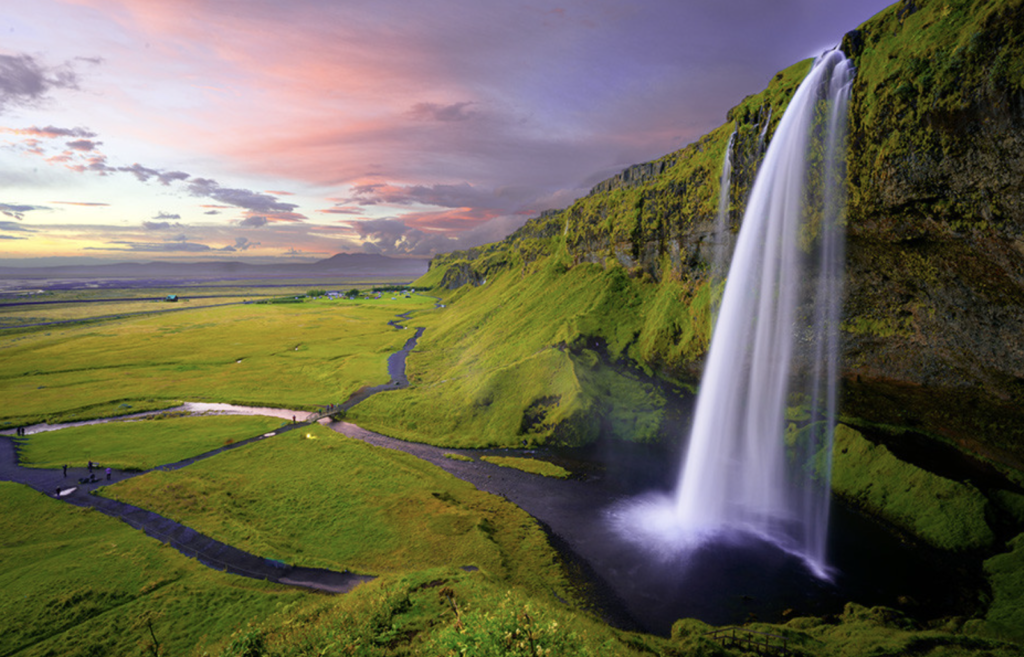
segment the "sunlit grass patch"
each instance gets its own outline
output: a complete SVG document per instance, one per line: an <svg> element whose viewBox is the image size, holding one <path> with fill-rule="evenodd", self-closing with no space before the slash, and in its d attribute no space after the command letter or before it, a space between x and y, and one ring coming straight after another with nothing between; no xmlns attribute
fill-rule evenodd
<svg viewBox="0 0 1024 657"><path fill-rule="evenodd" d="M300 590L217 572L114 519L89 509L80 509L49 498L18 484L0 482L0 586L5 594L0 597L0 641L4 654L33 655L127 655L152 654L150 627L160 644L161 654L185 655L197 646L228 634L248 622L259 622L288 608L295 612L320 606L323 599Z"/></svg>
<svg viewBox="0 0 1024 657"><path fill-rule="evenodd" d="M314 302L284 306L264 305L237 305L104 323L0 338L0 396L5 402L0 412L0 422L27 424L77 413L80 420L88 417L88 409L135 400L156 399L226 402L310 410L327 403L339 403L361 387L387 382L386 357L401 347L410 334L387 326L398 308Z"/></svg>
<svg viewBox="0 0 1024 657"><path fill-rule="evenodd" d="M442 455L448 459L466 462L472 462L475 460L473 458L467 455L459 453L447 452Z"/></svg>
<svg viewBox="0 0 1024 657"><path fill-rule="evenodd" d="M571 472L550 462L524 457L492 456L487 455L481 456L481 460L503 467L509 467L533 474L556 478L564 479L571 476Z"/></svg>
<svg viewBox="0 0 1024 657"><path fill-rule="evenodd" d="M258 416L212 416L152 418L129 421L119 421L39 433L29 437L23 442L20 452L21 463L30 467L58 468L65 464L80 466L91 460L105 467L144 469L175 462L242 440L260 435L281 425L281 419Z"/></svg>
<svg viewBox="0 0 1024 657"><path fill-rule="evenodd" d="M103 494L153 510L215 538L261 556L304 565L373 574L404 572L443 565L475 566L498 577L523 582L560 581L559 569L543 532L532 518L510 503L481 491L408 454L371 446L316 425L304 430L285 433L220 455L175 472L157 471L105 488ZM305 439L308 432L318 439Z"/></svg>

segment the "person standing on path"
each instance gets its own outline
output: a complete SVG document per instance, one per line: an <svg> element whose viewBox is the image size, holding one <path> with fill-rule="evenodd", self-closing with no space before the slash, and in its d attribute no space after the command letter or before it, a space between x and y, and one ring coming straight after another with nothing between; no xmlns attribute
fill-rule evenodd
<svg viewBox="0 0 1024 657"><path fill-rule="evenodd" d="M65 464L64 466L63 464L63 477L66 478L67 474L67 467L69 467Z"/></svg>
<svg viewBox="0 0 1024 657"><path fill-rule="evenodd" d="M106 478L108 481L111 480L112 469L108 466L106 469Z"/></svg>

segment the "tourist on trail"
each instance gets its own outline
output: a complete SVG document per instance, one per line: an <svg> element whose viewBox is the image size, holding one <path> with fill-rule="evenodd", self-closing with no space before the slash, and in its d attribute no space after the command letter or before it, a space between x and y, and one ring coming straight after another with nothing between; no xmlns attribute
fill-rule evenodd
<svg viewBox="0 0 1024 657"><path fill-rule="evenodd" d="M106 478L108 481L111 480L112 469L108 466L106 469Z"/></svg>
<svg viewBox="0 0 1024 657"><path fill-rule="evenodd" d="M63 464L63 475L65 479L67 475L67 467L69 467L65 464L64 466Z"/></svg>
<svg viewBox="0 0 1024 657"><path fill-rule="evenodd" d="M88 462L87 468L88 466L88 470L91 474L93 467L93 463L90 459Z"/></svg>

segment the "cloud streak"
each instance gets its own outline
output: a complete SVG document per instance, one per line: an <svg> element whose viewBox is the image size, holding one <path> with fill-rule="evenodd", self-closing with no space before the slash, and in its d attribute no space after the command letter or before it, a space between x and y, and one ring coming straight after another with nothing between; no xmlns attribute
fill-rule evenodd
<svg viewBox="0 0 1024 657"><path fill-rule="evenodd" d="M78 78L70 64L66 63L57 67L47 67L34 57L26 54L14 55L0 54L0 115L11 106L33 105L40 102L54 89L78 89Z"/></svg>

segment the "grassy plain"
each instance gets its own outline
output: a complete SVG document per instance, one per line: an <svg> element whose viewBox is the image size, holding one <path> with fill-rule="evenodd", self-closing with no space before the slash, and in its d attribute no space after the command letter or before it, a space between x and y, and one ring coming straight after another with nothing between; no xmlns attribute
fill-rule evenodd
<svg viewBox="0 0 1024 657"><path fill-rule="evenodd" d="M106 467L143 470L179 461L223 446L229 442L235 442L260 435L282 425L281 419L258 416L200 416L168 417L160 415L142 419L76 427L36 434L23 441L19 454L21 464L29 467L58 468L65 464L81 465L90 460Z"/></svg>
<svg viewBox="0 0 1024 657"><path fill-rule="evenodd" d="M156 637L163 655L187 655L196 647L216 641L248 623L259 623L274 615L310 611L324 604L325 598L296 589L217 572L100 513L68 506L15 483L0 482L0 591L0 654L27 657L50 655L73 657L102 654L111 656L153 654L152 636Z"/></svg>
<svg viewBox="0 0 1024 657"><path fill-rule="evenodd" d="M147 300L124 300L104 302L39 304L27 306L0 307L0 329L10 329L31 326L35 324L83 322L107 318L127 317L137 315L177 312L199 308L244 302L245 297L215 297L217 298L189 299L175 303Z"/></svg>
<svg viewBox="0 0 1024 657"><path fill-rule="evenodd" d="M180 312L26 331L0 332L0 396L5 402L0 410L0 427L54 420L85 419L116 414L122 404L152 408L168 407L181 400L281 406L309 410L323 404L338 403L363 386L387 382L386 360L409 336L385 325L395 314L433 304L433 299L418 296L370 302L318 301L283 306L249 304L196 309Z"/></svg>
<svg viewBox="0 0 1024 657"><path fill-rule="evenodd" d="M316 425L227 452L175 472L156 471L104 488L102 494L160 513L212 537L258 555L300 565L375 574L407 572L446 565L475 566L502 580L539 589L565 587L560 568L541 528L529 515L500 498L478 491L474 487L411 455L372 446Z"/></svg>

